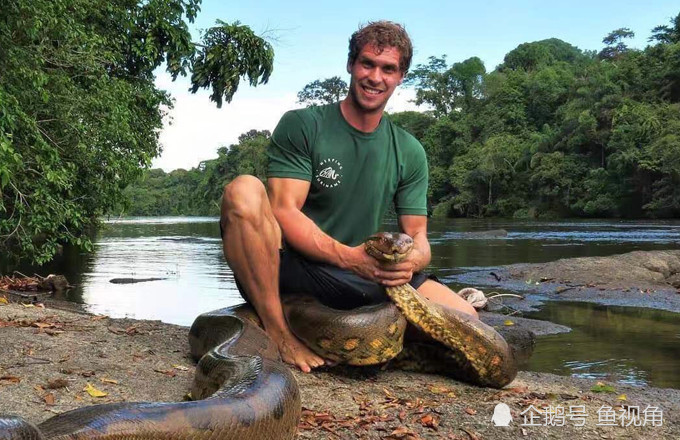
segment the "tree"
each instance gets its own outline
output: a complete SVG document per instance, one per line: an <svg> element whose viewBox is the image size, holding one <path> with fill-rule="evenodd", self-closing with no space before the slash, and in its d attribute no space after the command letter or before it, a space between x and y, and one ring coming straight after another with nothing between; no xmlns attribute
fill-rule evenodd
<svg viewBox="0 0 680 440"><path fill-rule="evenodd" d="M429 129L436 120L434 117L426 113L414 111L404 111L390 114L390 118L393 122L413 135L414 137L422 142L428 129Z"/></svg>
<svg viewBox="0 0 680 440"><path fill-rule="evenodd" d="M654 41L659 43L666 44L680 43L680 12L678 15L671 19L671 26L665 25L661 25L656 27L652 30L652 34L649 38L650 42Z"/></svg>
<svg viewBox="0 0 680 440"><path fill-rule="evenodd" d="M619 28L608 34L602 41L602 42L607 45L599 54L600 59L616 59L628 51L628 47L622 40L635 37L635 33L628 28Z"/></svg>
<svg viewBox="0 0 680 440"><path fill-rule="evenodd" d="M324 80L316 80L306 85L297 95L298 103L305 104L308 106L331 104L337 102L348 93L348 84L338 76L335 76Z"/></svg>
<svg viewBox="0 0 680 440"><path fill-rule="evenodd" d="M439 58L430 56L428 65L419 65L409 73L404 83L416 87L416 105L427 104L433 107L434 115L439 116L449 115L456 111L467 111L472 107L475 101L481 98L483 79L486 72L483 62L476 56L459 63L454 63L448 68L446 62L446 55Z"/></svg>
<svg viewBox="0 0 680 440"><path fill-rule="evenodd" d="M0 147L0 248L4 254L27 258L42 264L52 258L59 244L69 243L89 248L91 244L86 233L99 217L120 204L123 190L160 151L158 140L165 108L173 106L170 95L154 86L154 70L164 63L173 78L192 72L192 92L202 87L212 87L211 99L219 104L230 101L242 77L253 85L267 81L272 69L273 53L270 44L255 36L245 25L220 23L206 32L200 43L192 43L188 27L199 11L200 0L72 0L67 2L48 0L6 0L0 10Z"/></svg>
<svg viewBox="0 0 680 440"><path fill-rule="evenodd" d="M535 70L544 66L551 65L557 62L575 63L584 57L583 52L574 46L556 38L549 39L533 42L520 44L517 48L506 54L503 65L499 66L499 70L510 69L522 69L526 71Z"/></svg>

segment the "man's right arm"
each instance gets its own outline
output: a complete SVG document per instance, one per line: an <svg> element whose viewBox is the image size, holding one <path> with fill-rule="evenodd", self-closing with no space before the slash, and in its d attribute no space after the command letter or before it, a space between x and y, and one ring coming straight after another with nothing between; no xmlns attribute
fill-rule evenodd
<svg viewBox="0 0 680 440"><path fill-rule="evenodd" d="M301 210L310 188L310 182L298 179L270 177L267 182L270 205L286 241L296 250L311 259L327 263L344 269L351 270L365 278L378 282L381 271L377 261L365 252L362 245L354 247L347 246L334 239L324 232L308 217Z"/></svg>

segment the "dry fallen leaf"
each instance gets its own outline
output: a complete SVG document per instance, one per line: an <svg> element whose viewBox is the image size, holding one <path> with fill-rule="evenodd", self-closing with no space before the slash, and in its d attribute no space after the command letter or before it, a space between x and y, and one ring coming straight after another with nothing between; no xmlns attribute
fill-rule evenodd
<svg viewBox="0 0 680 440"><path fill-rule="evenodd" d="M64 388L68 386L68 381L64 379L60 378L59 378L52 380L48 381L48 383L46 386L47 389L55 389Z"/></svg>
<svg viewBox="0 0 680 440"><path fill-rule="evenodd" d="M627 399L627 398L626 394L620 394L622 395L618 396L618 400L622 401L626 401Z"/></svg>
<svg viewBox="0 0 680 440"><path fill-rule="evenodd" d="M139 333L136 326L131 326L125 329L125 333L128 335L135 335Z"/></svg>
<svg viewBox="0 0 680 440"><path fill-rule="evenodd" d="M173 363L172 367L176 369L182 371L189 371L190 369L188 367L180 365L174 365Z"/></svg>
<svg viewBox="0 0 680 440"><path fill-rule="evenodd" d="M88 383L86 387L84 389L90 396L95 397L103 397L108 395L108 393L100 391L90 384Z"/></svg>
<svg viewBox="0 0 680 440"><path fill-rule="evenodd" d="M521 387L514 387L507 390L508 391L519 394L524 393L528 391L528 387L524 386L519 386Z"/></svg>
<svg viewBox="0 0 680 440"><path fill-rule="evenodd" d="M53 393L49 393L43 396L43 398L44 402L48 405L54 405L56 400L54 395Z"/></svg>
<svg viewBox="0 0 680 440"><path fill-rule="evenodd" d="M444 394L448 396L449 397L456 397L455 392L450 388L444 387L446 386L436 385L428 385L428 387L427 387L429 391L435 394Z"/></svg>
<svg viewBox="0 0 680 440"><path fill-rule="evenodd" d="M402 426L397 428L390 433L384 440L420 440L421 438L416 432L412 431L407 428Z"/></svg>
<svg viewBox="0 0 680 440"><path fill-rule="evenodd" d="M467 407L469 408L465 408L465 412L470 415L474 415L478 412L475 409L471 408Z"/></svg>
<svg viewBox="0 0 680 440"><path fill-rule="evenodd" d="M22 380L19 377L6 375L4 376L0 376L0 385L4 383L2 382L9 383L18 383Z"/></svg>
<svg viewBox="0 0 680 440"><path fill-rule="evenodd" d="M468 430L464 428L459 428L463 431L469 436L470 440L480 440L479 436L474 432Z"/></svg>
<svg viewBox="0 0 680 440"><path fill-rule="evenodd" d="M425 414L427 415L423 415L420 419L420 422L423 426L436 430L439 424L439 422L437 418L429 414Z"/></svg>
<svg viewBox="0 0 680 440"><path fill-rule="evenodd" d="M512 326L516 324L513 321L509 320L505 320L504 323L505 326Z"/></svg>
<svg viewBox="0 0 680 440"><path fill-rule="evenodd" d="M4 305L8 304L8 300L4 297L0 297L0 305Z"/></svg>
<svg viewBox="0 0 680 440"><path fill-rule="evenodd" d="M23 306L27 308L31 308L36 307L32 304L29 304L21 303L22 305Z"/></svg>
<svg viewBox="0 0 680 440"><path fill-rule="evenodd" d="M175 377L176 375L176 373L172 370L166 370L154 369L154 371L159 373L164 374L170 377Z"/></svg>
<svg viewBox="0 0 680 440"><path fill-rule="evenodd" d="M118 384L119 382L116 380L105 378L101 378L100 381L104 383L114 384Z"/></svg>

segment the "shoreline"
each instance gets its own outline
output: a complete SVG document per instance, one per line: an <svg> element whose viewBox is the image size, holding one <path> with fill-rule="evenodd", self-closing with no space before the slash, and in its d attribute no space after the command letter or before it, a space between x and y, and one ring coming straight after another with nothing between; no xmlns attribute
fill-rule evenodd
<svg viewBox="0 0 680 440"><path fill-rule="evenodd" d="M591 392L597 381L521 371L513 382L502 390L479 388L440 376L371 367L340 367L315 370L312 374L294 372L301 390L303 413L296 439L488 439L527 438L550 438L570 440L575 437L588 439L617 438L664 439L680 437L680 390L612 384L613 392ZM182 401L190 388L196 364L189 357L186 338L187 328L159 322L110 318L49 308L29 307L11 303L0 306L0 332L13 343L0 345L0 415L14 414L38 423L58 413L83 406L122 401ZM617 413L633 406L642 412L648 406L659 408L663 415L662 426L598 426L598 411L607 406ZM522 426L524 413L531 404L535 409L582 407L586 413L585 426L579 428L569 421L563 426ZM514 421L510 427L497 427L491 422L495 406L502 402L509 406ZM93 397L84 390L88 384L105 393L104 397Z"/></svg>
<svg viewBox="0 0 680 440"><path fill-rule="evenodd" d="M680 438L680 390L635 386L603 382L612 388L597 386L599 381L521 371L513 382L502 390L478 388L445 377L390 369L386 367L338 367L319 369L308 375L295 371L302 395L303 413L296 439L468 439L549 438L570 440L575 437L590 439L614 438L653 439ZM16 303L0 304L0 331L6 344L0 346L0 415L15 414L38 423L58 413L83 406L122 401L182 401L190 388L196 364L189 356L187 338L188 328L155 321L116 319L88 314L75 306L47 300L44 308ZM578 268L585 262L573 259L535 265L514 265L492 270L502 278L497 285L503 287L523 286L528 300L512 300L508 303L535 306L541 297L560 300L623 301L638 306L644 298L648 307L680 311L680 296L674 287L641 283L635 288L650 289L649 293L621 290L621 281L600 283L555 293L566 282L581 284L588 279L562 278L527 284L526 277L545 276L553 270L566 274L565 265ZM587 415L581 428L567 418L562 427L548 424L548 414L541 413L536 426L523 425L528 409L566 411L574 407L582 408ZM601 426L598 412L604 409L621 418L633 411L644 426ZM509 427L495 427L491 420L498 402L509 405L513 421ZM569 329L549 322L539 329L533 320L514 317L518 325L545 335ZM652 426L643 416L649 408L657 408L662 414L662 425ZM104 397L93 397L84 389L88 384L105 393ZM484 320L493 324L503 317L485 313ZM680 268L680 252L670 251L669 261L677 258ZM496 278L480 270L476 278Z"/></svg>

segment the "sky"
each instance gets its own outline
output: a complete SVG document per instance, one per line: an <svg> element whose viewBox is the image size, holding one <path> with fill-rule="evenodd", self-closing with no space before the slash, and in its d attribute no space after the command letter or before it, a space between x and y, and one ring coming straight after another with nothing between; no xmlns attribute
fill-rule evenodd
<svg viewBox="0 0 680 440"><path fill-rule="evenodd" d="M296 102L297 92L314 80L339 76L349 83L349 76L346 71L348 37L363 23L383 19L395 21L404 25L414 44L413 66L427 62L428 57L446 55L449 63L459 62L474 56L480 57L489 72L503 61L504 55L520 44L550 38L559 38L584 50L601 50L602 38L615 29L626 27L635 32L635 38L627 43L632 47L644 48L653 27L666 24L680 12L678 0L619 1L581 0L549 2L528 0L500 1L345 1L203 0L201 11L191 29L195 41L199 41L200 30L212 27L217 19L229 22L239 21L270 40L275 50L274 71L268 83L252 88L243 80L232 102L219 109L209 99L209 91L189 92L189 79L180 77L174 82L161 68L157 72L156 86L170 92L175 101L159 136L163 151L153 162L153 167L169 171L180 168L189 169L197 166L201 161L216 158L218 148L236 143L239 135L253 129L272 131L284 112L302 106ZM387 106L386 111L420 110L411 102L416 93L408 87L396 90Z"/></svg>

